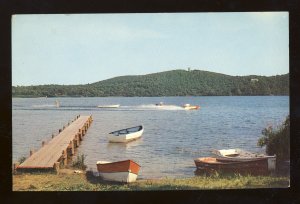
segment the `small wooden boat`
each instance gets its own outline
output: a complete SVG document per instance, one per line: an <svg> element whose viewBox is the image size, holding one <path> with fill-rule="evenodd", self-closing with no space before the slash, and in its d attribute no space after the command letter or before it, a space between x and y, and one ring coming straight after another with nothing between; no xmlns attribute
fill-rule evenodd
<svg viewBox="0 0 300 204"><path fill-rule="evenodd" d="M218 156L218 159L224 161L224 160L231 161L250 161L259 159L263 159L267 160L268 166L268 170L272 170L271 171L275 170L276 164L276 155L272 156L268 156L263 154L258 154L250 152L240 149L236 148L238 149L228 149L214 150L211 152Z"/></svg>
<svg viewBox="0 0 300 204"><path fill-rule="evenodd" d="M101 108L117 108L121 106L118 104L114 104L116 105L99 105L96 107Z"/></svg>
<svg viewBox="0 0 300 204"><path fill-rule="evenodd" d="M103 180L113 181L120 182L125 182L127 183L136 181L140 167L140 165L135 162L131 160L126 160L124 161L112 162L102 161L98 161L97 164L97 169L99 173L99 176L103 178Z"/></svg>
<svg viewBox="0 0 300 204"><path fill-rule="evenodd" d="M109 142L120 142L122 143L131 141L140 138L143 133L144 129L142 125L134 127L119 130L115 131L109 133L108 138Z"/></svg>
<svg viewBox="0 0 300 204"><path fill-rule="evenodd" d="M262 175L266 175L269 173L267 160L259 158L255 160L247 161L236 161L220 160L219 158L209 157L205 157L201 158L198 158L194 160L196 166L198 170L209 173L215 172L216 171L222 173L236 173L243 174Z"/></svg>
<svg viewBox="0 0 300 204"><path fill-rule="evenodd" d="M187 110L196 110L200 108L200 106L196 105L184 104L182 107Z"/></svg>

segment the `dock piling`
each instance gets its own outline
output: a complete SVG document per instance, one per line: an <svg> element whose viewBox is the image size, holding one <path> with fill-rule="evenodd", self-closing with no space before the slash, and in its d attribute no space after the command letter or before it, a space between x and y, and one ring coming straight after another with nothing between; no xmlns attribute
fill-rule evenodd
<svg viewBox="0 0 300 204"><path fill-rule="evenodd" d="M30 149L30 155L31 157L34 153L34 149Z"/></svg>
<svg viewBox="0 0 300 204"><path fill-rule="evenodd" d="M16 173L17 169L17 167L21 164L19 162L15 162L13 165L13 173Z"/></svg>

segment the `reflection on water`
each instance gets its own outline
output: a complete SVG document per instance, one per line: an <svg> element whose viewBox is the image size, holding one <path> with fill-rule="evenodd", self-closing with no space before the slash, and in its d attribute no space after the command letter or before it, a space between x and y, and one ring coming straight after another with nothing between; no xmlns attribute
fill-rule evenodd
<svg viewBox="0 0 300 204"><path fill-rule="evenodd" d="M269 124L280 124L289 113L289 97L265 96L263 97L150 97L72 98L33 98L29 99L19 98L13 98L12 114L13 156L14 161L23 156L28 156L30 148L39 149L43 140L50 140L53 133L57 134L59 130L77 115L92 115L94 120L92 124L78 149L78 153L87 155L86 160L89 169L96 169L97 160L115 161L129 159L136 161L141 167L139 178L183 177L194 176L195 165L193 160L198 157L211 156L210 149L241 148L250 151L260 152L265 151L257 146L257 141L261 134L262 129ZM107 134L114 131L143 124L144 132L141 138L128 143L108 143ZM187 103L201 106L201 110L184 110L181 105ZM120 104L120 108L108 109L96 108L100 104ZM162 108L154 105L161 101L172 106ZM60 103L60 108L40 105L54 104L57 99Z"/></svg>
<svg viewBox="0 0 300 204"><path fill-rule="evenodd" d="M130 150L130 149L135 147L136 146L141 145L143 143L142 138L129 142L125 143L114 143L108 142L106 147L107 147L108 152L109 151L123 151Z"/></svg>

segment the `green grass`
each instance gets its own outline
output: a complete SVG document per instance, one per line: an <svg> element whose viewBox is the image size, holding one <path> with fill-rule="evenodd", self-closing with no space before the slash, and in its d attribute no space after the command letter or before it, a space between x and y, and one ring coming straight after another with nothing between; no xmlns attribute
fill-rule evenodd
<svg viewBox="0 0 300 204"><path fill-rule="evenodd" d="M209 176L196 176L191 178L177 179L168 178L152 180L138 180L137 182L129 184L125 184L106 182L97 177L93 177L90 173L76 174L70 169L67 173L53 174L38 173L32 174L25 174L13 175L13 191L133 191L137 190L141 191L162 190L190 190L213 189L233 189L256 188L284 188L289 186L289 177L261 176L242 176L238 175L224 176L217 175Z"/></svg>

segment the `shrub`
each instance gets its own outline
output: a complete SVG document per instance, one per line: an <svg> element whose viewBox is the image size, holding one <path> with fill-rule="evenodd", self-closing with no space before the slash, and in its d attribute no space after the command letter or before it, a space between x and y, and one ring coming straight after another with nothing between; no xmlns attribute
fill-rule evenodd
<svg viewBox="0 0 300 204"><path fill-rule="evenodd" d="M262 136L258 141L258 146L262 147L266 146L266 152L268 155L272 155L276 154L277 160L278 161L290 160L290 118L288 115L286 119L278 128L274 129L273 129L272 125L266 128L262 131Z"/></svg>
<svg viewBox="0 0 300 204"><path fill-rule="evenodd" d="M80 155L78 155L75 161L72 162L72 167L78 168L84 170L88 167L85 165L85 161L86 155L82 154Z"/></svg>
<svg viewBox="0 0 300 204"><path fill-rule="evenodd" d="M19 158L18 161L20 164L24 162L26 159L26 157L22 156L24 157Z"/></svg>

